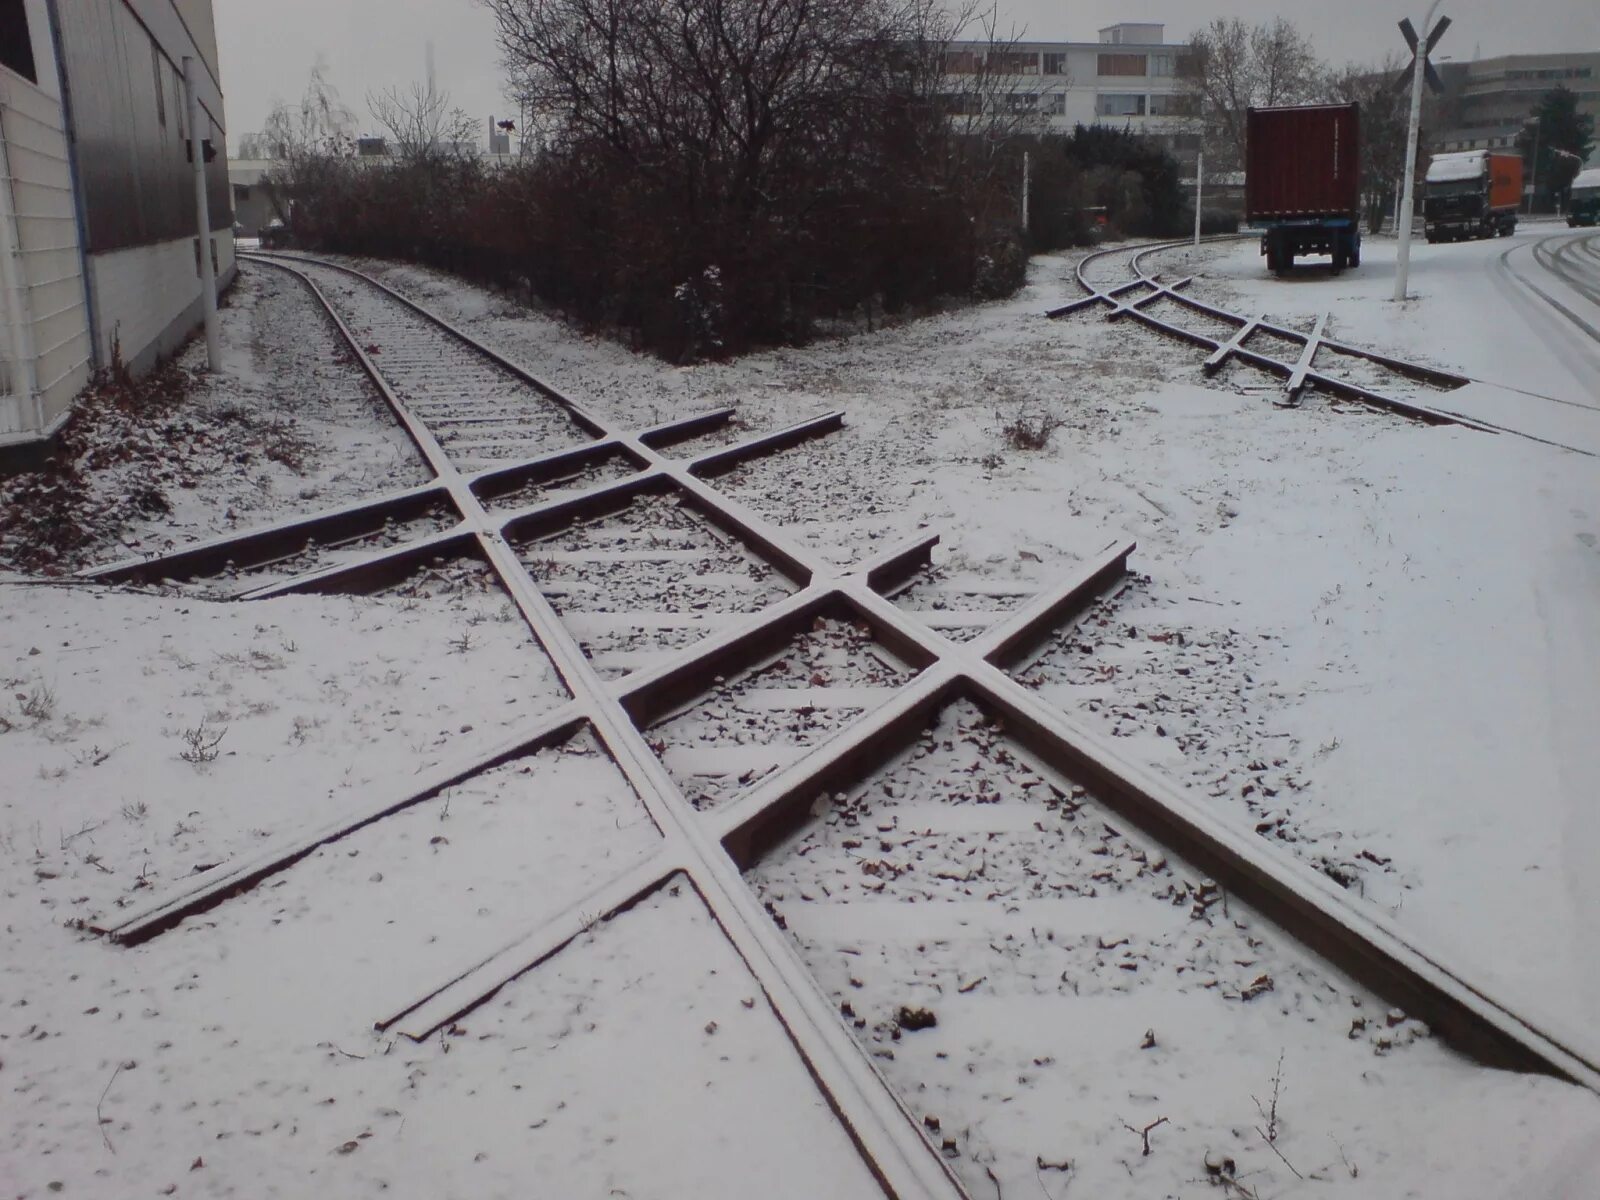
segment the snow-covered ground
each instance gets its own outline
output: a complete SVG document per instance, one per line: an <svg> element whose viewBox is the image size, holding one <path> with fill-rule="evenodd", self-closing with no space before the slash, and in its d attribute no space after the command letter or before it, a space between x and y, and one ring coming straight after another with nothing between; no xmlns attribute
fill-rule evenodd
<svg viewBox="0 0 1600 1200"><path fill-rule="evenodd" d="M649 819L584 739L527 757L321 850L257 890L130 952L67 929L441 762L499 743L564 697L543 656L484 580L458 568L399 594L218 604L200 598L0 583L5 771L19 785L0 799L1 1187L15 1194L396 1195L871 1195L765 1004L690 888L665 889L506 989L456 1034L421 1047L371 1034L370 1023L561 902L566 884L651 845ZM1600 992L1599 753L1587 727L1600 707L1600 464L1525 439L1432 427L1318 399L1281 411L1243 369L1206 380L1195 351L1091 314L1051 323L1038 314L1073 294L1067 257L1044 256L1018 297L829 343L692 368L665 367L427 271L384 266L384 275L598 411L638 426L727 402L755 429L843 406L845 431L740 469L720 485L842 561L921 527L944 533L941 573L902 599L909 610L996 608L1122 535L1138 539L1131 585L1017 671L1020 679L1228 817L1328 872L1515 1003L1592 1042ZM928 745L895 762L751 872L843 1015L974 1194L1117 1195L1577 1196L1600 1169L1600 1101L1576 1088L1474 1067L1247 915L1219 916L1146 846L1100 829L1026 763L982 767L1004 743L959 705L942 715ZM1381 240L1357 273L1275 282L1248 244L1161 259L1231 307L1296 320L1331 311L1331 333L1493 380L1494 421L1580 444L1595 385L1516 323L1493 264L1512 242L1418 248L1410 303L1392 306ZM654 730L673 775L715 807L731 784L701 777L700 731L768 682L753 680ZM820 625L797 662L870 705L895 668L863 659L853 633ZM840 709L794 724L768 711L741 741L825 738ZM265 307L297 302L266 283L225 318L241 342ZM1062 422L1044 451L1014 449L1004 426L1044 414ZM899 1005L936 1010L938 1027L902 1033ZM991 802L974 804L973 769L1005 773ZM1276 1074L1280 1130L1265 1128Z"/></svg>

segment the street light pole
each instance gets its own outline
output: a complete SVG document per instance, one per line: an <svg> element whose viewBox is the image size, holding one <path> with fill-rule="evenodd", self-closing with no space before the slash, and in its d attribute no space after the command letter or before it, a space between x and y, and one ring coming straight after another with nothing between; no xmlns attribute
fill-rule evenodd
<svg viewBox="0 0 1600 1200"><path fill-rule="evenodd" d="M1411 95L1405 159L1403 165L1403 197L1400 215L1399 243L1394 301L1402 301L1406 298L1414 206L1415 168L1419 135L1422 93L1427 56L1429 32L1434 13L1441 0L1433 0L1421 25L1411 80Z"/></svg>
<svg viewBox="0 0 1600 1200"><path fill-rule="evenodd" d="M1542 131L1542 114L1536 114L1531 121L1535 128L1535 138L1530 183L1528 211L1529 216L1533 216L1537 193L1537 174L1539 162L1539 144Z"/></svg>

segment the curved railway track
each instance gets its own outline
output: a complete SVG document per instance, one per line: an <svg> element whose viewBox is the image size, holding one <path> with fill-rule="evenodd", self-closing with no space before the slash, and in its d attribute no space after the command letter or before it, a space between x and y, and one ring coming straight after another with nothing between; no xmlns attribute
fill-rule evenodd
<svg viewBox="0 0 1600 1200"><path fill-rule="evenodd" d="M111 940L134 945L250 888L325 844L537 748L592 734L638 795L660 834L656 848L563 900L561 909L489 958L465 963L426 993L375 1017L379 1028L425 1039L564 947L599 917L621 911L674 878L687 877L763 990L824 1098L889 1196L966 1196L963 1187L859 1045L741 876L810 815L818 798L871 776L914 743L941 713L961 703L977 707L1040 771L1173 856L1175 873L1231 895L1315 955L1487 1063L1551 1073L1600 1091L1600 1057L1537 1026L1379 914L1357 907L1328 879L1126 759L1102 737L1046 703L1016 677L1044 643L1122 578L1132 544L1113 544L1066 579L970 621L920 613L895 600L924 576L937 535L925 536L842 570L714 487L720 472L840 428L842 415L832 412L772 433L686 452L691 441L727 434L732 410L702 413L639 432L623 429L567 398L455 326L374 279L334 263L277 258L271 267L292 272L320 301L436 476L429 483L318 515L87 573L105 582L242 578L238 597L380 589L440 557L471 557L491 568L561 677L571 699L493 750L443 766L395 791L365 797L344 812L244 860L224 865L104 927ZM735 691L795 641L841 620L877 647L884 667L853 681L814 741L705 809L689 797L663 759L670 724L726 681ZM1176 288L1143 278L1082 300L1143 314L1143 298L1170 298ZM620 628L635 638L619 648L599 636ZM337 542L346 558L322 557Z"/></svg>
<svg viewBox="0 0 1600 1200"><path fill-rule="evenodd" d="M1186 294L1192 275L1168 283L1147 267L1148 258L1163 251L1190 246L1189 240L1099 250L1078 261L1074 278L1086 295L1045 313L1054 319L1104 306L1111 321L1130 315L1152 330L1210 351L1202 366L1211 375L1234 358L1284 379L1284 407L1297 406L1308 388L1434 425L1454 425L1488 433L1507 434L1594 458L1592 451L1441 407L1432 398L1475 381L1468 376L1402 359L1323 336L1325 317L1307 332L1224 309ZM1544 291L1516 273L1504 260L1519 246L1500 256L1503 268L1594 337L1595 331ZM1126 271L1111 282L1090 280L1091 270L1119 256L1128 256ZM1274 340L1297 352L1293 361L1267 352L1262 344ZM1560 258L1564 278L1588 268L1567 255ZM1396 382L1426 399L1396 393ZM1239 240L1231 235L1208 242Z"/></svg>

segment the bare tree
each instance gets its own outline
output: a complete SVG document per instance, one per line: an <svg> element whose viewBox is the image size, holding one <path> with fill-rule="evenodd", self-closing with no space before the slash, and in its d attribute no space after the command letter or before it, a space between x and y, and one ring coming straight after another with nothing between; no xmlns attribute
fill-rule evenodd
<svg viewBox="0 0 1600 1200"><path fill-rule="evenodd" d="M1349 65L1327 77L1326 98L1335 102L1361 104L1361 159L1362 201L1369 231L1378 233L1392 207L1397 189L1403 178L1403 162L1406 150L1409 92L1392 86L1404 62L1392 55L1376 66ZM1426 153L1419 144L1419 157L1426 161ZM1425 118L1425 129L1435 123Z"/></svg>
<svg viewBox="0 0 1600 1200"><path fill-rule="evenodd" d="M312 177L326 171L330 165L353 155L355 148L355 115L343 102L329 78L326 63L319 57L310 73L307 86L297 107L279 100L271 110L262 131L256 135L254 149L275 164L262 178L268 199L280 219L289 222L295 197Z"/></svg>
<svg viewBox="0 0 1600 1200"><path fill-rule="evenodd" d="M306 89L297 105L292 106L280 100L275 103L258 138L260 147L267 151L263 156L288 164L305 157L342 157L353 153L356 116L341 100L337 90L330 81L326 62L319 58L310 72Z"/></svg>
<svg viewBox="0 0 1600 1200"><path fill-rule="evenodd" d="M944 49L961 25L935 0L481 0L496 22L505 67L528 133L545 148L536 160L549 187L546 217L561 221L564 208L581 211L580 237L604 227L609 235L583 259L581 280L561 283L662 341L679 337L691 355L716 342L710 327L719 322L743 324L744 336L787 337L820 311L903 303L906 296L971 287L973 264L998 261L977 245L995 232L979 210L999 203L967 207L965 186L951 187L947 167L968 145L951 127ZM1009 101L972 115L1015 125L1026 116L1021 102ZM998 90L1005 65L996 59L982 74ZM929 254L930 240L942 240L949 253Z"/></svg>
<svg viewBox="0 0 1600 1200"><path fill-rule="evenodd" d="M450 106L448 93L438 90L431 78L425 83L412 83L407 88L391 87L367 96L368 109L376 122L386 131L391 153L404 163L413 164L444 158L460 157L475 140L476 123L463 109Z"/></svg>
<svg viewBox="0 0 1600 1200"><path fill-rule="evenodd" d="M1249 26L1237 18L1216 18L1190 38L1190 51L1180 62L1180 77L1187 92L1195 98L1201 115L1207 157L1218 169L1243 169L1246 144L1246 112L1249 107L1308 103L1318 98L1324 74L1308 40L1292 23L1280 17L1268 24Z"/></svg>

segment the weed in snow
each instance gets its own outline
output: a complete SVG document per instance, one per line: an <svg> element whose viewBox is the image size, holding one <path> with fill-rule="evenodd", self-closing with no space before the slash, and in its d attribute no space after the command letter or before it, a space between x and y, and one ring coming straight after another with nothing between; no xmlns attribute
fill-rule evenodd
<svg viewBox="0 0 1600 1200"><path fill-rule="evenodd" d="M213 733L208 727L206 719L203 718L199 726L185 730L182 737L186 747L180 751L180 758L196 766L213 762L220 754L219 746L229 729L225 725L221 731Z"/></svg>

